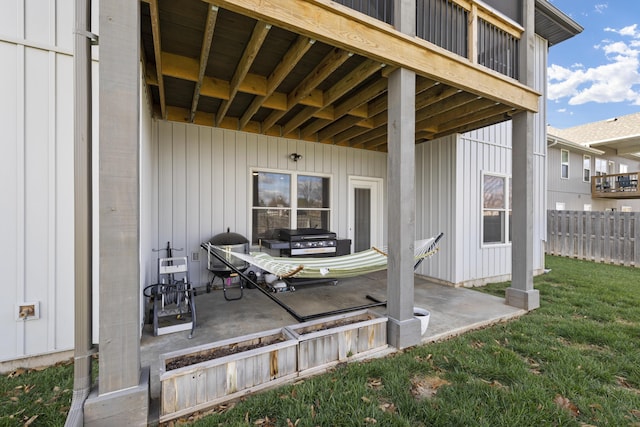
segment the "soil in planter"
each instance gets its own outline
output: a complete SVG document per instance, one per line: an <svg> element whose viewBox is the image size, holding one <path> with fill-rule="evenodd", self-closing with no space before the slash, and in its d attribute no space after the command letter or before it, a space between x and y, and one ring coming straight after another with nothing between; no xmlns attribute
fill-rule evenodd
<svg viewBox="0 0 640 427"><path fill-rule="evenodd" d="M222 347L182 356L167 361L165 366L166 372L195 364L250 350L257 348L264 347L273 344L286 341L286 336L279 334L258 338L260 339L246 341Z"/></svg>
<svg viewBox="0 0 640 427"><path fill-rule="evenodd" d="M348 325L356 323L373 319L375 317L369 314L359 316L329 321L309 326L299 329L294 329L298 334L303 335L315 332Z"/></svg>

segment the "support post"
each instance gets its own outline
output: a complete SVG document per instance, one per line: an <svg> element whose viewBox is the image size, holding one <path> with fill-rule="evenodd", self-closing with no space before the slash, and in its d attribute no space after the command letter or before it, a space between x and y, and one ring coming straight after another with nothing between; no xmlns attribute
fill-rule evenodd
<svg viewBox="0 0 640 427"><path fill-rule="evenodd" d="M528 112L521 112L514 116L513 120L512 155L512 252L512 284L506 291L506 304L528 310L532 310L538 308L540 304L539 292L533 288L533 194L534 132L534 113ZM519 63L520 81L526 85L533 86L534 82L534 55L535 43L534 26L535 0L522 0L523 22L525 30L521 39L521 43Z"/></svg>
<svg viewBox="0 0 640 427"><path fill-rule="evenodd" d="M415 195L415 91L416 77L414 72L406 69L397 69L389 76L388 85L388 238L389 254L387 276L388 339L389 344L397 348L406 348L420 343L421 339L420 321L413 316L414 290ZM395 28L406 34L415 36L415 19L416 9L415 0L399 0L394 3Z"/></svg>
<svg viewBox="0 0 640 427"><path fill-rule="evenodd" d="M140 3L127 0L100 0L100 6L99 141L99 191L100 199L99 222L99 290L99 375L98 390L93 390L85 404L85 425L147 425L149 404L149 370L140 368L140 343L139 226L139 150L140 20Z"/></svg>

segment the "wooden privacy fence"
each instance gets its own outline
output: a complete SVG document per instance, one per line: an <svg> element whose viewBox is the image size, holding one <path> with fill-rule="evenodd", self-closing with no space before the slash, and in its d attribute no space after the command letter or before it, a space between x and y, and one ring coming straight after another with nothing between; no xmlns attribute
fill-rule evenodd
<svg viewBox="0 0 640 427"><path fill-rule="evenodd" d="M602 211L568 211L548 210L547 215L547 241L546 250L547 254L564 256L587 260L631 266L639 265L640 228L637 221L640 220L640 213L636 212Z"/></svg>

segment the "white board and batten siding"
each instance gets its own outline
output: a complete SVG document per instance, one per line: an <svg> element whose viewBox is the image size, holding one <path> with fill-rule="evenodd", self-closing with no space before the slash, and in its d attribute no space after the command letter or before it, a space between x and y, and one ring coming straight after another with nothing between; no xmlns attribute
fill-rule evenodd
<svg viewBox="0 0 640 427"><path fill-rule="evenodd" d="M331 178L331 200L330 228L341 237L346 236L348 231L347 217L348 176L386 178L387 156L383 153L301 141L229 130L154 120L152 126L153 185L152 210L153 235L150 247L145 249L150 255L147 259L147 267L156 265L158 255L151 250L165 247L168 241L174 247L184 249L173 255L189 257L191 281L197 286L205 284L210 277L206 267L206 253L200 249L200 244L215 235L228 229L251 239L252 182L251 171L258 170L319 174ZM295 163L288 156L295 151L304 157Z"/></svg>
<svg viewBox="0 0 640 427"><path fill-rule="evenodd" d="M3 204L0 214L0 258L3 268L3 297L0 304L0 363L35 355L46 355L73 349L74 263L73 107L73 2L57 1L36 2L23 0L4 0L0 17L0 127L2 131L2 153L0 165L4 185ZM39 304L39 318L25 321L17 319L16 305L27 302Z"/></svg>
<svg viewBox="0 0 640 427"><path fill-rule="evenodd" d="M482 178L484 173L502 175L511 178L512 150L512 123L508 121L460 135L451 136L419 144L416 151L416 231L418 235L428 235L443 231L445 235L437 255L425 261L417 272L454 285L474 286L493 281L509 280L511 272L511 244L482 245ZM546 157L546 139L545 106L541 96L539 107L540 113L535 116L533 169L533 182L534 236L533 265L534 273L541 273L544 267L544 241L546 237L546 186L545 179ZM536 36L535 79L535 88L542 93L545 89L547 41Z"/></svg>

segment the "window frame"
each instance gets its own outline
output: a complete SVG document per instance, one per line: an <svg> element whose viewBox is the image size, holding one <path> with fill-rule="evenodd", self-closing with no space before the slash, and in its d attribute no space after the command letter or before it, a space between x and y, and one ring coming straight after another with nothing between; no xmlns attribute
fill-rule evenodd
<svg viewBox="0 0 640 427"><path fill-rule="evenodd" d="M587 154L583 155L583 182L590 183L591 181L591 155L585 155ZM588 159L588 167L589 168L585 167L587 159ZM586 179L585 177L587 171L588 172L588 176Z"/></svg>
<svg viewBox="0 0 640 427"><path fill-rule="evenodd" d="M511 246L512 242L511 230L512 210L512 177L507 174L483 171L481 175L480 204L480 240L481 248L491 248ZM490 176L504 179L504 204L503 208L485 208L484 204L485 186L485 176ZM504 237L504 241L498 242L485 242L485 230L484 211L497 211L504 212L504 220L502 234Z"/></svg>
<svg viewBox="0 0 640 427"><path fill-rule="evenodd" d="M561 173L560 175L561 179L569 179L570 175L570 151L565 149L561 149L560 161L561 165ZM566 163L563 159L565 152L567 158ZM566 165L566 176L564 176L564 168Z"/></svg>
<svg viewBox="0 0 640 427"><path fill-rule="evenodd" d="M327 229L331 229L332 224L334 204L333 195L333 175L331 174L289 170L255 167L250 169L249 176L248 206L250 213L248 218L250 223L249 228L250 232L249 239L254 245L261 237L253 237L254 230L253 217L255 210L264 210L275 209L284 210L289 212L289 222L288 227L292 229L297 229L298 213L299 210L317 211L327 211ZM290 179L290 198L289 207L266 207L254 206L254 197L256 189L254 183L254 176L260 173L264 173L288 175ZM318 177L328 180L328 208L306 207L302 208L298 206L298 178L301 176Z"/></svg>
<svg viewBox="0 0 640 427"><path fill-rule="evenodd" d="M606 159L597 157L595 159L595 176L603 176L608 174L608 162Z"/></svg>

